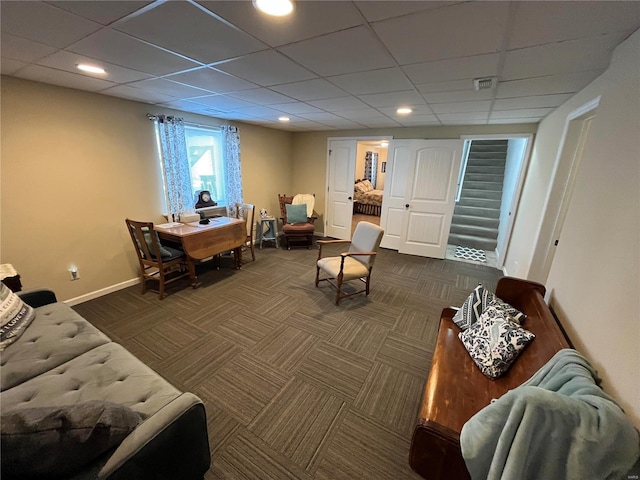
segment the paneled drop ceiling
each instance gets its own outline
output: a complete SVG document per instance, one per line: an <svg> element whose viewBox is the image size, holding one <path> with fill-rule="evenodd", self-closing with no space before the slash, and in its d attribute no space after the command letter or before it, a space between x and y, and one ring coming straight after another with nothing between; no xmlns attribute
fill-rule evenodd
<svg viewBox="0 0 640 480"><path fill-rule="evenodd" d="M294 131L538 122L598 76L608 67L614 48L640 27L640 1L528 1L524 2L386 1L297 1L293 15L286 18L267 17L254 9L251 1L5 1L1 1L1 72L6 75L154 104L150 111L162 114L163 107ZM487 90L473 90L473 78L497 77L497 86ZM105 75L84 74L75 67L80 63L100 64L106 71ZM395 113L400 106L413 108L409 116ZM287 124L277 121L282 115L291 118Z"/></svg>

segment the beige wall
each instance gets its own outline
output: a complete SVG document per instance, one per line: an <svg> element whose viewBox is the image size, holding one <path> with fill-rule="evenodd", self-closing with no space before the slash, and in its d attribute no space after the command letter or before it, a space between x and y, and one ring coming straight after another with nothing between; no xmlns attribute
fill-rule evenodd
<svg viewBox="0 0 640 480"><path fill-rule="evenodd" d="M328 139L334 137L349 137L358 138L391 136L396 139L458 139L462 135L525 133L535 133L538 124L518 124L514 125L498 125L470 126L397 128L381 129L311 132L295 133L293 141L293 190L297 192L316 192L316 210L319 219L316 223L316 231L321 232L319 225L324 225L324 218L326 193L326 168Z"/></svg>
<svg viewBox="0 0 640 480"><path fill-rule="evenodd" d="M544 282L550 291L551 305L557 312L575 346L593 362L604 379L604 389L618 399L635 424L640 428L640 299L640 69L640 30L618 47L607 71L548 117L540 124L506 262L508 273ZM566 118L570 113L600 95L601 99L590 130L557 250L547 279L541 278L537 264L530 264L533 254L545 245L536 245L537 230L542 222L544 200L547 196ZM554 217L547 212L542 223L542 231Z"/></svg>
<svg viewBox="0 0 640 480"><path fill-rule="evenodd" d="M137 278L137 261L124 222L125 217L162 222L162 186L153 125L146 117L146 113L176 113L146 104L2 76L0 262L13 264L19 272L25 289L42 286L54 289L61 300L75 298ZM244 199L273 212L277 211L277 192L291 189L291 133L239 123L242 147ZM217 126L221 121L207 117L179 112L188 121ZM67 270L73 263L79 268L80 280L71 283Z"/></svg>

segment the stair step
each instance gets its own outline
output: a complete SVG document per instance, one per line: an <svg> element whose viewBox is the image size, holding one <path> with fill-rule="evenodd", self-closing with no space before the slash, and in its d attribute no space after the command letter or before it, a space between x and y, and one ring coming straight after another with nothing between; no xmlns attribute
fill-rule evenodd
<svg viewBox="0 0 640 480"><path fill-rule="evenodd" d="M498 219L500 215L500 208L491 208L476 206L468 206L462 205L459 203L455 205L454 214L455 215L480 217L485 218Z"/></svg>
<svg viewBox="0 0 640 480"><path fill-rule="evenodd" d="M464 182L470 181L475 182L497 182L503 185L504 175L495 174L482 172L483 173L471 173L467 171L465 173Z"/></svg>
<svg viewBox="0 0 640 480"><path fill-rule="evenodd" d="M498 192L502 192L502 182L472 181L474 180L469 181L465 178L464 180L462 194L467 190L484 190Z"/></svg>
<svg viewBox="0 0 640 480"><path fill-rule="evenodd" d="M497 241L477 237L470 235L450 234L448 239L448 243L452 245L456 245L465 246L473 248L486 250L491 251L495 250L497 245Z"/></svg>
<svg viewBox="0 0 640 480"><path fill-rule="evenodd" d="M483 208L500 209L501 204L501 200L482 198L469 198L461 197L457 203L458 206L480 207Z"/></svg>
<svg viewBox="0 0 640 480"><path fill-rule="evenodd" d="M452 220L452 224L464 226L469 225L494 229L497 229L499 225L499 218L490 218L478 216L468 215L463 215L454 213Z"/></svg>
<svg viewBox="0 0 640 480"><path fill-rule="evenodd" d="M469 198L478 199L487 199L496 200L500 201L502 196L502 192L498 191L483 190L477 189L463 189L460 198L471 199Z"/></svg>
<svg viewBox="0 0 640 480"><path fill-rule="evenodd" d="M485 227L477 225L468 225L452 224L450 232L453 233L467 235L471 235L475 236L494 240L497 239L498 232L498 228L489 227Z"/></svg>
<svg viewBox="0 0 640 480"><path fill-rule="evenodd" d="M470 152L468 158L470 160L479 160L486 159L500 161L504 162L505 156L505 152L498 152L492 151L486 152Z"/></svg>
<svg viewBox="0 0 640 480"><path fill-rule="evenodd" d="M504 166L475 165L468 164L465 171L465 175L471 173L503 175L504 173Z"/></svg>

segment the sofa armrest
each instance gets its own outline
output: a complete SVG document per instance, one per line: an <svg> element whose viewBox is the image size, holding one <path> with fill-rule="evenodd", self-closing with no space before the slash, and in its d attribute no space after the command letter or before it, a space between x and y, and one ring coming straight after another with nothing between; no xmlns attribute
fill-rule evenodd
<svg viewBox="0 0 640 480"><path fill-rule="evenodd" d="M34 308L38 308L39 307L58 302L55 294L52 290L46 289L31 289L33 290L21 291L16 294L28 305Z"/></svg>
<svg viewBox="0 0 640 480"><path fill-rule="evenodd" d="M119 479L201 479L209 468L211 461L205 410L204 405L198 397L191 393L185 392L143 422L124 440L105 464L99 473L98 478Z"/></svg>

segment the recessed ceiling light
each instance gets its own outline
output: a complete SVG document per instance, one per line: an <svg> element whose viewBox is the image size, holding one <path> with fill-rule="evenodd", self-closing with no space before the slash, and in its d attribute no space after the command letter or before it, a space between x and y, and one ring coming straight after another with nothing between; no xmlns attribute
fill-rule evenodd
<svg viewBox="0 0 640 480"><path fill-rule="evenodd" d="M290 120L290 118L285 116L280 116L278 119L279 121L284 122L289 122Z"/></svg>
<svg viewBox="0 0 640 480"><path fill-rule="evenodd" d="M384 147L388 147L388 143L389 145L388 141L382 141L380 144L380 146Z"/></svg>
<svg viewBox="0 0 640 480"><path fill-rule="evenodd" d="M102 68L94 65L84 64L79 64L78 63L77 68L85 72L97 74L106 74L106 71Z"/></svg>
<svg viewBox="0 0 640 480"><path fill-rule="evenodd" d="M402 107L397 109L397 114L402 114L400 115L408 114L412 112L412 109L407 107Z"/></svg>
<svg viewBox="0 0 640 480"><path fill-rule="evenodd" d="M284 16L289 14L293 11L294 5L292 0L253 0L254 7L263 12L269 15L276 16Z"/></svg>

